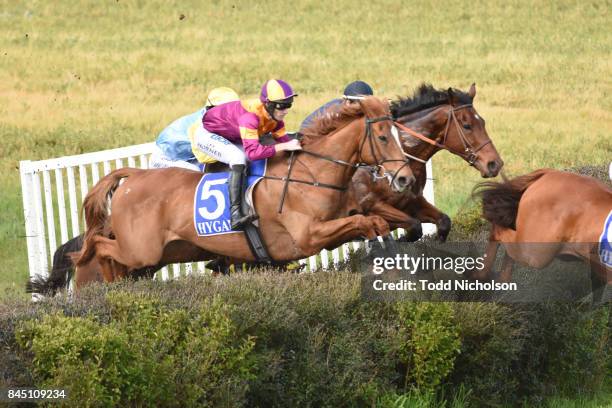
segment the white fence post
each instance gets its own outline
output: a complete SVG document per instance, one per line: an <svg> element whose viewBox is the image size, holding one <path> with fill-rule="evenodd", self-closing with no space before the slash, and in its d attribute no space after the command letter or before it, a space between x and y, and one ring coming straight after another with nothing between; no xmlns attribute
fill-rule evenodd
<svg viewBox="0 0 612 408"><path fill-rule="evenodd" d="M432 164L430 159L426 164L426 183L424 187L423 194L425 198L430 204L434 205L434 182ZM422 225L422 230L424 235L432 235L437 232L437 228L435 224L430 223L426 223Z"/></svg>
<svg viewBox="0 0 612 408"><path fill-rule="evenodd" d="M45 249L40 245L44 240L44 232L39 229L38 214L43 209L38 210L37 206L41 205L40 200L36 200L34 174L31 170L31 161L27 160L20 162L20 171L22 183L22 193L24 213L26 236L28 255L28 263L31 276L39 275L46 276L46 258ZM42 240L39 238L43 236Z"/></svg>

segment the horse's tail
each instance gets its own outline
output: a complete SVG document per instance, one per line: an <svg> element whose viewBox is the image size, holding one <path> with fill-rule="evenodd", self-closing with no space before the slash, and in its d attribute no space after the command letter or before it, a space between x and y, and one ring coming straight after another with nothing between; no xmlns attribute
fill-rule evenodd
<svg viewBox="0 0 612 408"><path fill-rule="evenodd" d="M74 254L82 249L84 235L80 235L59 246L54 254L51 272L47 277L36 276L30 279L26 284L26 293L37 293L48 296L53 296L60 290L67 287L69 282L72 278L74 271Z"/></svg>
<svg viewBox="0 0 612 408"><path fill-rule="evenodd" d="M541 169L528 174L511 179L505 179L501 182L483 182L478 184L473 191L472 196L482 200L482 208L483 218L495 225L497 225L505 228L516 229L516 219L518 211L518 206L523 194L527 188L541 177L550 171L549 169Z"/></svg>
<svg viewBox="0 0 612 408"><path fill-rule="evenodd" d="M95 255L94 237L99 236L107 236L111 234L108 227L109 208L109 203L113 193L118 187L122 179L144 170L129 168L121 168L112 172L100 180L87 195L83 203L83 210L85 217L87 228L85 233L84 244L79 258L76 265L81 266L91 261Z"/></svg>
<svg viewBox="0 0 612 408"><path fill-rule="evenodd" d="M29 279L26 283L26 293L37 293L46 296L54 296L58 291L67 287L69 281L71 280L74 269L71 265L70 267L56 269L52 269L51 273L46 277L40 276L38 275Z"/></svg>

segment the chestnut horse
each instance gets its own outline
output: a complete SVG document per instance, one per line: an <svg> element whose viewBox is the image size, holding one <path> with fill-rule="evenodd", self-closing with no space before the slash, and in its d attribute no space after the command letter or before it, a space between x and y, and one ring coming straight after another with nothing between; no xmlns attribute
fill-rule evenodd
<svg viewBox="0 0 612 408"><path fill-rule="evenodd" d="M404 150L411 159L410 166L417 181L411 188L402 192L393 192L386 184L378 182L367 172L358 170L353 178L352 187L359 207L347 211L379 215L389 223L391 229L400 228L407 228L407 238L411 241L416 240L422 236L421 223L436 223L439 239L445 241L450 231L451 225L450 218L427 201L423 196L423 190L426 180L425 162L440 150L446 150L462 158L471 166L477 169L483 178L495 177L503 167L503 163L485 128L485 122L472 104L476 94L476 87L473 83L467 93L455 89L437 90L430 85L422 84L412 97L399 100L391 104L391 109L400 131L400 139Z"/></svg>
<svg viewBox="0 0 612 408"><path fill-rule="evenodd" d="M332 116L318 120L304 132L303 145L304 151L297 153L291 179L300 182L289 182L282 213L276 212L286 183L266 177L254 189L254 202L259 218L260 230L271 257L276 261L287 261L303 258L352 239L389 234L389 226L381 217L358 215L341 218L347 196L346 188L357 167L368 165L377 172L381 170L395 190L402 191L414 182L414 177L404 158L399 141L392 134L393 127L387 104L374 97L368 97L355 106L341 106ZM196 261L214 258L218 255L229 256L236 260L253 261L254 257L243 233L237 233L202 237L197 236L193 221L193 196L202 174L177 168L146 170L125 168L116 170L105 177L88 193L83 205L87 226L84 247L76 266L86 264L96 257L102 269L104 280L108 282L125 276L135 270L167 263ZM289 157L285 154L268 159L267 175L279 178L286 176ZM112 195L110 215L107 200Z"/></svg>
<svg viewBox="0 0 612 408"><path fill-rule="evenodd" d="M492 270L499 244L503 245L506 250L499 279L503 282L511 281L513 261L539 269L549 265L555 257L565 257L578 258L590 264L595 287L612 282L612 269L600 261L598 250L599 242L606 219L612 213L612 188L591 177L550 169L541 169L525 175L501 182L485 182L476 187L474 195L482 198L483 217L492 224L484 269L472 272L472 279L489 280L493 277Z"/></svg>

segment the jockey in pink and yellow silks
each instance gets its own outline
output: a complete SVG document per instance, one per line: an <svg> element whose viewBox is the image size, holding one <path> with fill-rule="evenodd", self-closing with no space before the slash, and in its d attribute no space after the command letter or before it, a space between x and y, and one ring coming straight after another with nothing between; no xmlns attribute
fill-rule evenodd
<svg viewBox="0 0 612 408"><path fill-rule="evenodd" d="M297 95L285 81L273 79L266 82L262 88L259 100L235 101L216 106L206 111L202 119L202 125L196 132L193 138L193 150L197 157L200 152L207 156L230 165L229 184L230 208L232 229L237 230L241 229L245 223L253 219L243 214L241 204L247 160L259 160L274 156L279 151L301 150L300 143L287 137L283 120ZM260 144L259 137L270 131L277 143L271 147Z"/></svg>
<svg viewBox="0 0 612 408"><path fill-rule="evenodd" d="M287 142L291 140L286 134L283 121L275 121L266 110L264 104L258 100L231 102L218 106L207 112L202 121L205 129L212 133L222 136L233 143L241 143L247 159L252 161L272 157L275 153L275 147L260 144L259 137L270 132L277 142ZM235 160L231 160L229 164L245 164L244 160L236 156Z"/></svg>

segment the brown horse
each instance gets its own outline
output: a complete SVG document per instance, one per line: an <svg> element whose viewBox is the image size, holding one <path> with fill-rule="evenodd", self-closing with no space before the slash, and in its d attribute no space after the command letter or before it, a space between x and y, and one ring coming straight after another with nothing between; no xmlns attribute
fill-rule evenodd
<svg viewBox="0 0 612 408"><path fill-rule="evenodd" d="M444 242L450 232L451 224L450 218L427 201L423 196L423 190L426 180L425 162L440 150L446 150L460 157L477 169L484 178L495 177L503 166L503 162L487 133L484 120L477 112L473 105L473 101L476 95L476 88L474 83L467 93L454 89L436 90L430 85L422 84L412 97L393 102L391 109L400 130L403 149L411 159L410 166L417 181L411 188L402 192L394 192L384 183L377 182L371 175L364 171L356 171L352 185L358 206L347 211L379 215L390 224L391 229L406 228L409 240L416 240L422 235L421 223L436 223L439 238Z"/></svg>
<svg viewBox="0 0 612 408"><path fill-rule="evenodd" d="M392 133L392 124L387 104L371 96L356 106L341 106L334 115L317 121L304 132L303 146L305 151L298 153L290 179L301 181L289 183L282 213L276 212L285 184L275 179L265 178L255 187L254 198L262 235L271 257L277 262L299 259L359 237L371 238L389 233L388 225L381 217L358 215L341 218L347 195L346 188L357 167L364 165L376 166L385 175L396 190L401 191L414 183L414 177L404 158L400 145ZM251 262L254 258L243 233L238 233L203 237L197 236L193 221L193 197L201 174L176 168L145 170L124 168L114 171L100 181L88 194L83 206L88 227L82 254L77 264L84 265L96 256L102 268L105 281L112 281L140 268L176 262L200 261L221 255ZM282 178L287 174L287 155L280 155L268 160L267 175ZM112 212L109 216L107 197L112 194Z"/></svg>
<svg viewBox="0 0 612 408"><path fill-rule="evenodd" d="M548 265L556 257L567 258L578 258L590 263L594 283L612 283L612 269L599 261L598 244L606 219L612 211L612 189L596 179L572 173L548 169L541 169L528 174L498 183L492 182L481 183L475 190L474 195L482 198L483 217L492 224L484 269L472 273L473 279L490 280L498 246L502 244L506 250L499 279L503 282L511 281L513 261L539 269Z"/></svg>

